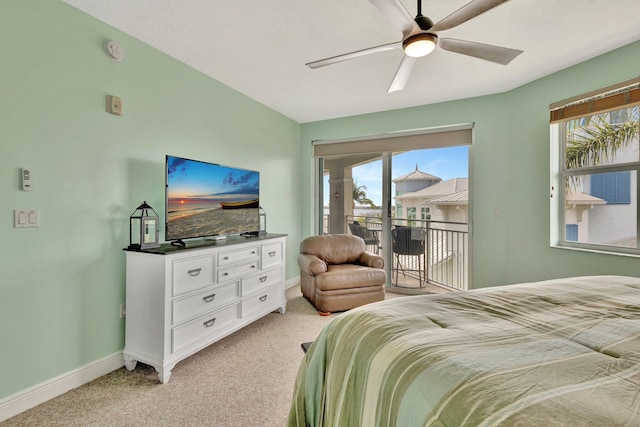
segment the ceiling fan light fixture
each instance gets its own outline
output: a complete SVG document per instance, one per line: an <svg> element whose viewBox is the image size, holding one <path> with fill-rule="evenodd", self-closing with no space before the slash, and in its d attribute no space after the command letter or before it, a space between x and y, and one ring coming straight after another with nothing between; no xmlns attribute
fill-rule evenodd
<svg viewBox="0 0 640 427"><path fill-rule="evenodd" d="M422 57L427 55L432 52L435 48L437 41L437 36L427 33L421 33L408 37L403 43L403 49L406 55L413 57Z"/></svg>

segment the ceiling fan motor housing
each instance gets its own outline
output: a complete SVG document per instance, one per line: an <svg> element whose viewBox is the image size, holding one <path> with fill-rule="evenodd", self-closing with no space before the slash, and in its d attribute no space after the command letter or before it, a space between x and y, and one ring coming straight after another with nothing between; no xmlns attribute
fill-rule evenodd
<svg viewBox="0 0 640 427"><path fill-rule="evenodd" d="M430 29L434 25L433 21L429 18L420 14L416 16L415 21L420 28L424 31L426 31Z"/></svg>

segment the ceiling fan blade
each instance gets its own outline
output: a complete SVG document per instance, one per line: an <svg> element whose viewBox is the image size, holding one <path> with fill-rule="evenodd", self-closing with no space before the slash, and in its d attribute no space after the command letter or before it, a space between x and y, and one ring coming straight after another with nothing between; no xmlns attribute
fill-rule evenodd
<svg viewBox="0 0 640 427"><path fill-rule="evenodd" d="M387 93L403 90L409 78L413 68L416 62L417 58L405 55L402 60L399 66L387 91Z"/></svg>
<svg viewBox="0 0 640 427"><path fill-rule="evenodd" d="M440 39L438 45L441 49L452 52L474 57L496 63L506 65L523 52L522 50L513 49L474 42L461 40L445 38L446 39Z"/></svg>
<svg viewBox="0 0 640 427"><path fill-rule="evenodd" d="M404 38L415 31L420 31L420 29L413 18L399 0L368 0L377 8L398 28L402 31Z"/></svg>
<svg viewBox="0 0 640 427"><path fill-rule="evenodd" d="M434 31L440 31L450 29L463 23L483 13L504 3L510 0L474 0L438 22L429 30Z"/></svg>
<svg viewBox="0 0 640 427"><path fill-rule="evenodd" d="M304 64L313 69L337 63L367 55L374 53L395 49L402 49L402 42L396 42L387 44L369 48L356 51L319 60Z"/></svg>

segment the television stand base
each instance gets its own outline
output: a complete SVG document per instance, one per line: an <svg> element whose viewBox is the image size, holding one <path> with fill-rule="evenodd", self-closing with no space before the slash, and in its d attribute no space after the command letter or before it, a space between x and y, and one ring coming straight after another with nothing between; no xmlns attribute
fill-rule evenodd
<svg viewBox="0 0 640 427"><path fill-rule="evenodd" d="M180 239L178 239L170 242L171 246L186 247L186 242Z"/></svg>
<svg viewBox="0 0 640 427"><path fill-rule="evenodd" d="M227 236L226 234L222 234L224 235L220 235L208 236L203 239L206 241L215 241L226 240Z"/></svg>
<svg viewBox="0 0 640 427"><path fill-rule="evenodd" d="M255 237L259 235L259 232L255 231L256 232L245 232L240 234L240 236L247 237Z"/></svg>

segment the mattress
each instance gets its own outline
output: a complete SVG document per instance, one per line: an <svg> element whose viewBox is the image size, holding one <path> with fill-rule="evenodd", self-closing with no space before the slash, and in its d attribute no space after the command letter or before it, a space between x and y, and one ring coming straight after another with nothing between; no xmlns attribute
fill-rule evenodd
<svg viewBox="0 0 640 427"><path fill-rule="evenodd" d="M298 373L288 422L288 426L449 426L640 426L640 278L618 276L589 276L497 287L455 293L395 298L357 308L336 317L324 328L303 359Z"/></svg>

